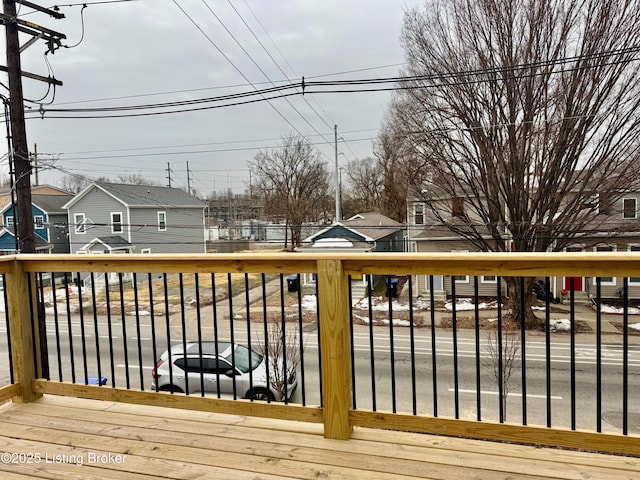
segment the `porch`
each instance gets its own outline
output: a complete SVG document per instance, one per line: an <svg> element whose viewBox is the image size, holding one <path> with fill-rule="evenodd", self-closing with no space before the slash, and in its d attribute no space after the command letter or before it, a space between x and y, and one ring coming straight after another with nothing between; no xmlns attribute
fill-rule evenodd
<svg viewBox="0 0 640 480"><path fill-rule="evenodd" d="M4 275L5 335L0 335L0 403L11 400L0 407L1 478L211 478L362 478L595 479L637 478L640 474L640 406L636 400L639 392L640 338L630 327L637 322L637 309L623 304L619 333L603 331L603 311L579 310L572 298L566 315L572 328L560 338L552 338L550 326L557 320L548 301L542 306L545 331L508 330L507 307L496 301L497 351L492 355L483 336L477 294L473 313L457 311L454 297L449 314L452 327L437 321L433 297L413 302L411 275L467 275L477 284L478 275L548 277L555 275L590 276L599 288L600 277L620 276L626 301L628 279L640 277L640 254L361 254L278 254L156 256L152 255L22 255L0 259L0 273ZM244 391L204 391L206 372L198 373L184 393L148 390L161 351L192 340L229 339L257 349L261 331L265 344L275 310L282 352L298 355L296 396L285 402L246 400ZM387 301L384 318L377 326L371 295L356 314L349 278L358 275L408 275L409 305ZM57 285L43 287L43 274L65 273L98 275L117 272L117 289L106 283L103 294L93 286L73 292L65 274ZM316 274L315 310L303 311L301 292L285 292L286 275ZM586 334L576 329L581 320L595 326ZM91 385L88 378L108 376L106 385ZM258 285L250 289L249 274L258 274ZM127 272L133 272L132 286L122 282ZM277 284L275 304L266 298ZM151 311L146 321L142 314L146 300ZM296 302L294 317L288 311L290 301ZM509 340L512 350L503 349L500 342ZM475 326L463 333L462 321ZM496 299L504 298L497 282Z"/></svg>
<svg viewBox="0 0 640 480"><path fill-rule="evenodd" d="M290 478L301 479L468 479L633 479L640 473L640 459L582 452L365 428L354 428L349 442L324 438L322 424L232 415L48 395L28 404L6 404L0 410L0 450L11 453L0 464L3 479L21 478L146 479L156 478L189 479L195 478L260 479Z"/></svg>

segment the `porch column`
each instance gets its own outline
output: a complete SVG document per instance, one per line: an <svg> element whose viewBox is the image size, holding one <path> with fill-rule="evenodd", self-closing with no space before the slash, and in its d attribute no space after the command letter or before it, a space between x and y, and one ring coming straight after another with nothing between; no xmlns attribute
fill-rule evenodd
<svg viewBox="0 0 640 480"><path fill-rule="evenodd" d="M328 438L347 440L350 436L352 429L349 418L349 414L351 403L351 371L348 286L341 261L332 259L318 260L319 329L320 333L324 417L324 436Z"/></svg>

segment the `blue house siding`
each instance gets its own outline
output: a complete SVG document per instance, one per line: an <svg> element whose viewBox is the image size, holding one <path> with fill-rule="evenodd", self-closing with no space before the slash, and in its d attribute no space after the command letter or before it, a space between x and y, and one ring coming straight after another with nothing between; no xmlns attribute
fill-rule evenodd
<svg viewBox="0 0 640 480"><path fill-rule="evenodd" d="M330 228L324 232L318 234L314 237L314 241L325 238L344 238L356 241L363 242L368 240L365 237L355 232L354 231L338 225Z"/></svg>

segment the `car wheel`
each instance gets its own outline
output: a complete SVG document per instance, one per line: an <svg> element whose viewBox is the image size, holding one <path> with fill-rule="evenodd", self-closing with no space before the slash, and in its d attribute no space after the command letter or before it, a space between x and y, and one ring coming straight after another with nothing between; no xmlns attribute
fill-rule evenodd
<svg viewBox="0 0 640 480"><path fill-rule="evenodd" d="M183 393L182 389L174 385L175 386L169 385L164 385L158 389L158 391L167 392L179 393Z"/></svg>
<svg viewBox="0 0 640 480"><path fill-rule="evenodd" d="M272 392L271 392L265 388L253 388L246 397L253 400L274 401L275 397Z"/></svg>

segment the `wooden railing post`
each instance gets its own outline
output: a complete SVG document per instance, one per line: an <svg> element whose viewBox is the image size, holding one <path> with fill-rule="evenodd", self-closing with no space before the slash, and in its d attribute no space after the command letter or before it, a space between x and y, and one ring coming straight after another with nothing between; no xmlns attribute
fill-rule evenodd
<svg viewBox="0 0 640 480"><path fill-rule="evenodd" d="M324 434L326 438L340 439L345 440L350 437L352 429L349 418L349 414L351 403L351 370L348 291L347 279L344 273L341 261L332 259L318 260L319 327L320 331L324 417Z"/></svg>
<svg viewBox="0 0 640 480"><path fill-rule="evenodd" d="M43 395L34 392L32 388L32 381L35 377L34 351L38 351L37 344L39 337L38 333L32 334L31 308L30 303L34 306L32 311L36 312L36 299L30 297L29 282L34 282L31 292L36 293L34 275L29 275L24 271L22 263L18 260L14 260L11 271L5 278L5 286L7 294L8 310L11 337L7 340L11 342L12 350L12 360L14 375L14 382L20 385L20 394L12 400L21 403L33 401ZM37 345L34 345L34 337Z"/></svg>

